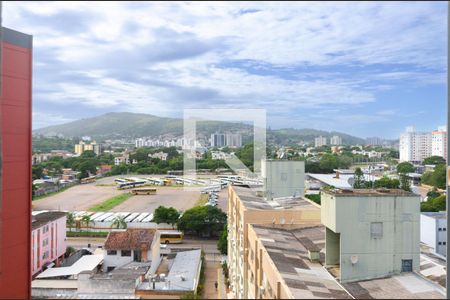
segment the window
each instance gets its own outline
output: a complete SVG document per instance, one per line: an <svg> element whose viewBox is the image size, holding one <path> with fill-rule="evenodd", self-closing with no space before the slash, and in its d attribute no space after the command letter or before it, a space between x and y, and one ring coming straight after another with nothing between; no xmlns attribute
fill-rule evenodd
<svg viewBox="0 0 450 300"><path fill-rule="evenodd" d="M381 222L371 222L370 228L371 234L371 238L376 239L382 238L383 236L383 223Z"/></svg>
<svg viewBox="0 0 450 300"><path fill-rule="evenodd" d="M43 247L48 245L48 238L44 240L43 239L42 245Z"/></svg>
<svg viewBox="0 0 450 300"><path fill-rule="evenodd" d="M444 231L446 231L446 228L441 229Z"/></svg>
<svg viewBox="0 0 450 300"><path fill-rule="evenodd" d="M47 251L44 253L43 254L42 259L45 259L49 257L49 252Z"/></svg>
<svg viewBox="0 0 450 300"><path fill-rule="evenodd" d="M438 242L438 245L442 245L442 242Z"/></svg>
<svg viewBox="0 0 450 300"><path fill-rule="evenodd" d="M115 266L110 266L108 267L107 268L107 272L110 272L114 270L115 268Z"/></svg>
<svg viewBox="0 0 450 300"><path fill-rule="evenodd" d="M446 242L442 242L442 245L446 245Z"/></svg>
<svg viewBox="0 0 450 300"><path fill-rule="evenodd" d="M438 228L438 231L442 231L442 228Z"/></svg>
<svg viewBox="0 0 450 300"><path fill-rule="evenodd" d="M121 252L121 256L131 256L131 250L122 250Z"/></svg>
<svg viewBox="0 0 450 300"><path fill-rule="evenodd" d="M117 255L117 251L115 250L107 250L107 255Z"/></svg>

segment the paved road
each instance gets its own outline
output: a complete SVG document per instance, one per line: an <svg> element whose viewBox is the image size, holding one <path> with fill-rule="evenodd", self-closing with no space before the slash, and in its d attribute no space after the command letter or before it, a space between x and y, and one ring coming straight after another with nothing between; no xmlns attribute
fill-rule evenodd
<svg viewBox="0 0 450 300"><path fill-rule="evenodd" d="M116 189L113 187L107 187L95 186L94 182L89 184L77 185L57 194L48 197L33 201L33 210L59 210L78 211L87 210L92 206L102 202L114 196L125 192Z"/></svg>
<svg viewBox="0 0 450 300"><path fill-rule="evenodd" d="M186 190L181 187L176 187L172 188L168 187L157 188L157 195L139 195L133 196L129 199L111 210L113 212L152 212L159 206L173 207L179 210L185 211L186 210L193 207L200 197L199 191L192 191Z"/></svg>

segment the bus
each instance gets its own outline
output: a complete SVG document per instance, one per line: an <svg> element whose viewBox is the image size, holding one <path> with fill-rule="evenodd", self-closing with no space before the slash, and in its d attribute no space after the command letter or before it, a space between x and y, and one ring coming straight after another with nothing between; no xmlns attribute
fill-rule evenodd
<svg viewBox="0 0 450 300"><path fill-rule="evenodd" d="M81 184L85 184L95 182L96 180L96 176L89 176L91 177L82 178L80 181Z"/></svg>
<svg viewBox="0 0 450 300"><path fill-rule="evenodd" d="M157 189L155 188L138 188L136 189L132 189L131 193L132 192L135 195L155 195L157 191Z"/></svg>
<svg viewBox="0 0 450 300"><path fill-rule="evenodd" d="M160 233L160 242L165 244L174 243L182 243L183 235L184 234L180 231L170 230L161 230Z"/></svg>
<svg viewBox="0 0 450 300"><path fill-rule="evenodd" d="M122 183L118 184L117 188L120 189L124 189L133 188L145 185L146 181L138 181L134 182L130 182Z"/></svg>

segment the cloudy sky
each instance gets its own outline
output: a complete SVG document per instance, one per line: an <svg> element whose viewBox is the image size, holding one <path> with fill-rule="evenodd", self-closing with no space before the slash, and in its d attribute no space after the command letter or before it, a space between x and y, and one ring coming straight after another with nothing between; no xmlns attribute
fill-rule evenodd
<svg viewBox="0 0 450 300"><path fill-rule="evenodd" d="M243 2L239 3L201 2L142 3L12 2L5 1L3 8L3 25L34 36L33 126L37 128L110 112L128 111L181 118L184 108L266 108L269 125L273 128L311 128L342 131L362 137L373 136L396 138L406 125L415 125L418 130L428 131L446 123L447 29L447 3L406 2L320 3L297 3Z"/></svg>

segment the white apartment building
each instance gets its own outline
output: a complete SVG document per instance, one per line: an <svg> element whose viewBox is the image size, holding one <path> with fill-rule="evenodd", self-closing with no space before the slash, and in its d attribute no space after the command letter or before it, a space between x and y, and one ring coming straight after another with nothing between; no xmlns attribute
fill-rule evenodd
<svg viewBox="0 0 450 300"><path fill-rule="evenodd" d="M320 147L326 145L327 145L327 138L325 137L320 136L315 138L315 147Z"/></svg>
<svg viewBox="0 0 450 300"><path fill-rule="evenodd" d="M330 145L342 145L342 138L339 136L336 135L330 138Z"/></svg>
<svg viewBox="0 0 450 300"><path fill-rule="evenodd" d="M406 127L406 132L402 133L400 136L399 150L400 154L400 161L421 162L426 158L432 156L432 133L416 132L414 126Z"/></svg>
<svg viewBox="0 0 450 300"><path fill-rule="evenodd" d="M446 126L439 126L437 130L432 132L432 155L435 156L440 156L446 159L447 161L447 131Z"/></svg>
<svg viewBox="0 0 450 300"><path fill-rule="evenodd" d="M226 134L226 146L227 146L231 148L235 148L242 147L242 136L239 134Z"/></svg>

